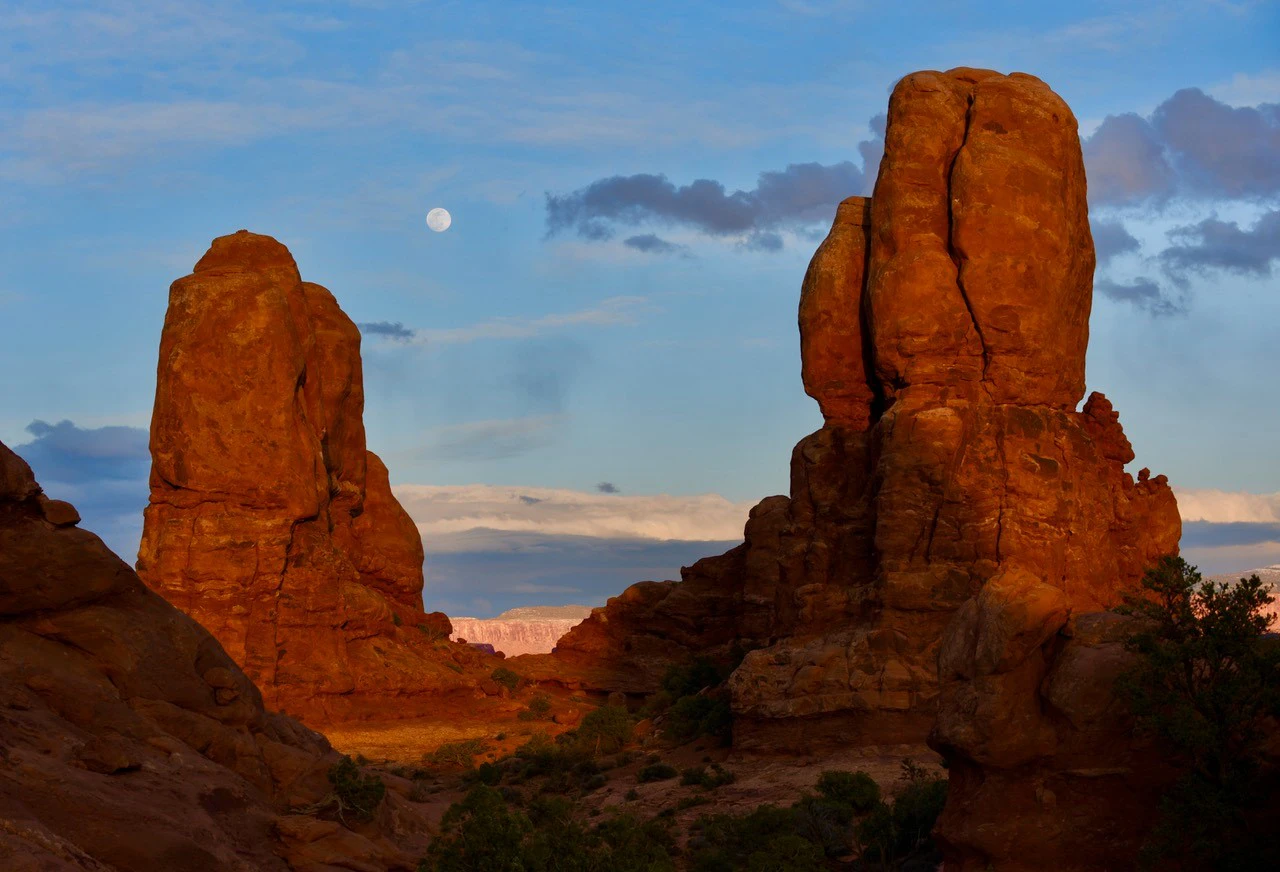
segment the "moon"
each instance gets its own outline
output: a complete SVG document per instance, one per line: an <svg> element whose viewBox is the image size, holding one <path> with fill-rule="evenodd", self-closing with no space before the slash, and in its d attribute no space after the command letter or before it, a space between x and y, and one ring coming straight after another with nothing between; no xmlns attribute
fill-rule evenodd
<svg viewBox="0 0 1280 872"><path fill-rule="evenodd" d="M451 226L452 219L450 214L446 209L439 207L430 209L426 217L426 224L432 231L439 232L443 232Z"/></svg>

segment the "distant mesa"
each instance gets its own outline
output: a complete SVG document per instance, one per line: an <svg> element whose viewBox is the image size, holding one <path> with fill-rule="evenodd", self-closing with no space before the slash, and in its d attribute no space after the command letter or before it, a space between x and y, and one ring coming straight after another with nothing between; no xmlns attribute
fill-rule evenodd
<svg viewBox="0 0 1280 872"><path fill-rule="evenodd" d="M387 468L365 445L360 331L325 287L302 280L287 248L270 237L243 231L216 239L190 275L173 282L161 338L150 446L154 464L137 571L147 584L206 627L261 688L268 705L297 715L310 724L428 714L445 693L472 694L487 674L484 654L463 646L439 645L452 631L446 615L422 611L423 551L418 529L390 491Z"/></svg>
<svg viewBox="0 0 1280 872"><path fill-rule="evenodd" d="M566 606L538 606L514 608L491 619L479 619L471 617L451 617L454 640L464 639L473 644L484 643L509 656L550 653L562 637L591 613L592 609L585 606L570 605Z"/></svg>

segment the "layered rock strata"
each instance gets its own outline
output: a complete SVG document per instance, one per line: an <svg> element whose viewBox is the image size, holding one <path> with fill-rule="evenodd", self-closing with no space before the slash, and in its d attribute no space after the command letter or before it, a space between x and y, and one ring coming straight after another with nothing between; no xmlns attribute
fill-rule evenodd
<svg viewBox="0 0 1280 872"><path fill-rule="evenodd" d="M445 615L422 612L423 550L415 525L391 493L386 467L365 445L360 333L326 288L302 280L289 250L270 237L242 231L216 239L190 275L173 282L161 341L151 436L151 488L137 570L147 584L207 628L261 688L268 704L316 724L337 720L403 717L429 712L439 694L476 691L481 654L446 642L451 628Z"/></svg>
<svg viewBox="0 0 1280 872"><path fill-rule="evenodd" d="M22 459L0 443L0 868L17 870L225 872L353 869L414 870L427 836L426 816L392 789L372 822L347 827L334 815L327 772L338 758L325 739L292 719L265 710L259 690L207 631L144 586L135 573L93 534L77 528L78 516L67 503L46 499Z"/></svg>
<svg viewBox="0 0 1280 872"><path fill-rule="evenodd" d="M1181 530L1175 500L1163 477L1131 476L1123 468L1134 456L1109 402L1095 392L1081 410L1094 258L1088 222L1084 171L1075 119L1065 103L1034 76L959 69L911 74L898 82L890 102L885 152L872 200L845 200L804 278L799 315L804 385L823 411L824 427L799 442L792 455L790 496L769 497L752 510L742 546L683 570L683 581L634 585L562 639L554 656L565 672L601 689L652 691L667 665L699 655L732 660L734 648L750 649L731 678L736 744L783 749L837 743L922 742L933 724L939 701L938 658L944 632L958 611L987 587L1042 602L1054 617L1107 608L1161 555L1175 551ZM1009 652L991 642L992 668L1005 669L1023 648L1041 644L1056 628L1022 632Z"/></svg>

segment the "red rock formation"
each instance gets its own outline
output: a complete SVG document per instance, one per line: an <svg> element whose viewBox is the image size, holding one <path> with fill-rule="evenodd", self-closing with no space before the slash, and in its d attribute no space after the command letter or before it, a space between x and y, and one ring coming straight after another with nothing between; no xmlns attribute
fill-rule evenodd
<svg viewBox="0 0 1280 872"><path fill-rule="evenodd" d="M482 655L456 646L439 647L450 631L446 616L422 613L422 544L413 522L391 493L386 468L365 446L359 331L324 287L302 281L288 249L271 238L243 231L217 239L190 275L173 282L162 336L151 440L154 467L137 570L147 584L208 628L262 689L268 703L316 724L337 720L410 716L430 710L439 693L476 691L478 677L464 673Z"/></svg>
<svg viewBox="0 0 1280 872"><path fill-rule="evenodd" d="M899 82L891 98L885 151L868 218L862 201L846 200L807 272L799 306L804 387L819 403L827 423L792 452L791 497L769 497L753 510L743 545L684 571L682 583L642 583L615 598L562 640L554 657L563 672L601 689L652 690L666 665L698 654L727 658L733 645L752 648L731 678L736 744L782 748L923 740L933 724L939 701L938 656L943 633L962 606L1010 611L982 648L982 669L1012 670L1075 613L1106 608L1159 556L1176 550L1181 528L1174 498L1163 477L1134 479L1122 467L1133 456L1106 399L1095 393L1080 413L1094 257L1087 217L1084 174L1075 119L1061 98L1032 76L963 69L912 74Z"/></svg>
<svg viewBox="0 0 1280 872"><path fill-rule="evenodd" d="M375 820L354 830L305 810L330 794L326 773L338 757L324 738L287 717L265 711L259 691L209 633L154 593L94 535L77 528L78 516L68 504L44 498L26 463L0 443L0 761L0 867L13 870L56 869L193 872L258 870L415 869L427 828L422 813L392 790Z"/></svg>

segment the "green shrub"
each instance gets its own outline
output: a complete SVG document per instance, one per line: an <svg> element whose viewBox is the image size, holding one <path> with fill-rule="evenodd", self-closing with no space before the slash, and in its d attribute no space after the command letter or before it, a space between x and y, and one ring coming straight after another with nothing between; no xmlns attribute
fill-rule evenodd
<svg viewBox="0 0 1280 872"><path fill-rule="evenodd" d="M595 754L609 754L616 753L631 740L633 729L631 718L626 709L620 706L606 705L590 712L585 716L576 732L576 742L578 746Z"/></svg>
<svg viewBox="0 0 1280 872"><path fill-rule="evenodd" d="M422 872L616 872L675 872L671 857L672 843L669 833L657 823L643 824L629 814L610 815L592 828L575 821L575 805L561 797L540 797L531 803L527 814L508 808L501 793L481 784L446 812L438 835L419 867Z"/></svg>
<svg viewBox="0 0 1280 872"><path fill-rule="evenodd" d="M327 774L328 779L333 788L339 817L345 821L347 814L359 821L368 821L374 816L385 795L385 785L376 775L365 775L351 758L344 756L330 768Z"/></svg>
<svg viewBox="0 0 1280 872"><path fill-rule="evenodd" d="M816 787L820 795L830 800L846 803L856 812L861 814L870 811L880 799L880 790L878 784L866 772L824 771L819 778Z"/></svg>
<svg viewBox="0 0 1280 872"><path fill-rule="evenodd" d="M681 784L685 786L697 786L710 790L734 782L735 778L733 773L724 769L718 764L713 764L709 770L704 766L685 768L681 774Z"/></svg>
<svg viewBox="0 0 1280 872"><path fill-rule="evenodd" d="M727 744L731 736L732 716L728 700L707 695L682 697L669 709L664 727L666 737L678 742L690 741L700 736L711 736Z"/></svg>
<svg viewBox="0 0 1280 872"><path fill-rule="evenodd" d="M485 751L486 745L483 740L474 738L450 743L445 743L434 751L424 756L424 761L440 766L451 766L469 769L474 765L474 758Z"/></svg>
<svg viewBox="0 0 1280 872"><path fill-rule="evenodd" d="M550 696L544 693L537 693L530 701L526 709L518 713L517 718L523 721L546 720L551 712L552 704Z"/></svg>
<svg viewBox="0 0 1280 872"><path fill-rule="evenodd" d="M1280 844L1250 820L1260 807L1266 807L1280 789L1264 764L1268 718L1280 717L1280 643L1269 637L1266 609L1274 600L1256 574L1233 585L1203 581L1197 569L1178 557L1167 557L1145 574L1142 597L1129 597L1121 610L1137 619L1125 646L1137 656L1137 665L1122 677L1117 685L1127 697L1141 729L1162 741L1182 776L1160 803L1160 819L1143 850L1143 864L1154 867L1170 856L1198 869L1280 868Z"/></svg>
<svg viewBox="0 0 1280 872"><path fill-rule="evenodd" d="M499 666L494 669L490 676L493 681L513 692L518 688L522 680L520 676L509 668Z"/></svg>
<svg viewBox="0 0 1280 872"><path fill-rule="evenodd" d="M823 852L813 843L798 835L782 834L773 838L760 850L754 852L748 857L747 872L819 872L827 869Z"/></svg>
<svg viewBox="0 0 1280 872"><path fill-rule="evenodd" d="M402 620L399 614L393 611L392 614L392 619L394 626L398 627L402 626Z"/></svg>
<svg viewBox="0 0 1280 872"><path fill-rule="evenodd" d="M932 849L932 830L945 805L948 785L945 779L932 775L908 759L903 762L903 771L907 784L892 805L880 801L875 804L868 815L857 826L858 841L863 845L863 860L878 862L883 869L913 854Z"/></svg>
<svg viewBox="0 0 1280 872"><path fill-rule="evenodd" d="M689 843L689 872L736 872L751 868L752 857L758 855L757 868L769 869L770 855L785 852L787 844L776 846L775 841L797 837L795 832L796 816L793 810L772 805L764 805L743 816L720 814L701 817L691 828ZM820 849L814 848L817 858L813 863L791 867L779 867L792 872L809 872L823 869Z"/></svg>
<svg viewBox="0 0 1280 872"><path fill-rule="evenodd" d="M853 843L853 832L852 828L853 810L849 804L817 796L805 795L791 807L795 815L795 832L820 848L825 855L836 856L849 852Z"/></svg>
<svg viewBox="0 0 1280 872"><path fill-rule="evenodd" d="M641 783L646 783L674 778L678 775L677 769L665 763L651 763L640 769L637 774L637 780Z"/></svg>

